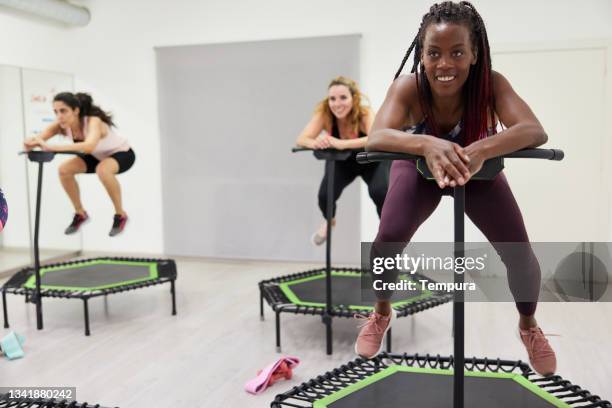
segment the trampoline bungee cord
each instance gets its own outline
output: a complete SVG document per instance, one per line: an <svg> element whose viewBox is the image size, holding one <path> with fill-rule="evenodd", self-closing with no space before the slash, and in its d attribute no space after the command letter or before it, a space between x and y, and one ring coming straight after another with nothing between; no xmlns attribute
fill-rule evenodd
<svg viewBox="0 0 612 408"><path fill-rule="evenodd" d="M453 298L454 351L451 357L383 353L371 360L359 358L302 384L285 393L277 395L270 407L354 408L375 406L379 408L406 407L431 408L450 405L452 399L453 408L518 407L599 407L612 408L612 404L557 375L542 377L536 374L524 362L495 359L464 358L464 291L454 291ZM525 149L486 161L482 169L473 179L485 180L494 178L504 167L504 158L527 158L560 161L565 156L562 151L554 149ZM464 255L465 186L456 186L453 193L454 201L454 224L455 258ZM357 155L358 162L367 163L388 160L415 160L417 169L424 178L433 179L424 158L410 154L381 152L362 152ZM464 280L463 274L453 273L455 286L460 287ZM464 366L464 370L453 369Z"/></svg>
<svg viewBox="0 0 612 408"><path fill-rule="evenodd" d="M169 283L171 288L172 315L176 315L176 300L175 283L177 276L175 260L165 259L132 258L122 257L100 257L40 266L39 238L42 186L44 163L52 161L57 152L36 151L23 152L31 162L38 163L38 172L33 245L34 266L25 268L14 274L1 288L2 294L4 327L9 328L6 293L24 295L27 301L35 303L37 330L43 330L42 297L83 299L85 335L90 336L90 327L88 302L91 298L128 291L160 284ZM61 154L77 154L63 151Z"/></svg>

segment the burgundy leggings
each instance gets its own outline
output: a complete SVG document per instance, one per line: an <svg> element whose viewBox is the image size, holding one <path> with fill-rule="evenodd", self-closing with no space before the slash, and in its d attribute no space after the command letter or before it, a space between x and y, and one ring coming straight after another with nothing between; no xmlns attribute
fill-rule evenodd
<svg viewBox="0 0 612 408"><path fill-rule="evenodd" d="M511 253L507 246L496 246L495 242L528 242L528 237L520 210L503 173L501 173L492 180L485 181L475 180L467 182L465 193L465 210L467 215L483 233L497 251L506 267L510 290L516 300L519 283L523 291L528 287L529 297L520 296L523 299L536 299L539 292L541 275L539 264L529 245L521 246L523 254ZM420 225L431 215L438 205L443 195L452 195L452 189L448 188L443 190L433 181L426 180L419 174L413 161L396 160L392 163L388 190L383 208L378 233L372 251L376 251L376 242L388 242L405 243L409 242ZM523 315L530 316L535 313L537 302L516 302L517 310ZM389 291L377 291L377 297L382 300L389 299L393 293ZM393 279L392 275L383 279Z"/></svg>

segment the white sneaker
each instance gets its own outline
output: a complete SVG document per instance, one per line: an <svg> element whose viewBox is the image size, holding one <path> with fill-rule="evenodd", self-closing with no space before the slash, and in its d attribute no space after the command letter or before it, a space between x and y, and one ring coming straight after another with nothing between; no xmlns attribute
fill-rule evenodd
<svg viewBox="0 0 612 408"><path fill-rule="evenodd" d="M318 231L311 236L311 243L316 246L319 246L326 242L326 237L324 236L319 235Z"/></svg>

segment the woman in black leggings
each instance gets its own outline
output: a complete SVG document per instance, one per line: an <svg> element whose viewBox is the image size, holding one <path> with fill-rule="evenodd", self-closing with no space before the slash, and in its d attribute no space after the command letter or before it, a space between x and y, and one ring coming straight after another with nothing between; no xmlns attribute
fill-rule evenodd
<svg viewBox="0 0 612 408"><path fill-rule="evenodd" d="M376 205L377 211L380 217L388 185L388 165L377 163L366 165L359 165L356 161L356 154L366 146L368 134L373 122L374 114L370 109L362 104L364 97L354 80L340 76L332 80L328 87L328 96L318 104L310 121L297 139L297 145L313 149L319 149L354 150L353 154L346 161L335 161L333 198L334 204L332 218L336 214L336 202L345 187L349 185L357 176L361 176L368 185L369 194ZM327 180L328 174L326 173L321 183L318 195L318 202L324 218L326 219L327 188ZM316 245L321 245L326 241L327 233L327 224L325 219L320 227L312 236L312 242ZM331 226L335 225L334 218Z"/></svg>

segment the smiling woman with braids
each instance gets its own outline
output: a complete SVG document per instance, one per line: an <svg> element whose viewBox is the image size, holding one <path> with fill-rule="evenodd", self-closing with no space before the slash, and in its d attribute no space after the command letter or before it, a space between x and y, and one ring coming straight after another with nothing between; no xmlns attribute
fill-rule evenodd
<svg viewBox="0 0 612 408"><path fill-rule="evenodd" d="M438 185L427 181L418 174L413 161L396 161L392 164L388 191L372 256L385 247L382 243L407 243L421 224L432 214L443 196L452 194L451 187L466 184L466 213L497 250L506 267L511 292L517 300L519 288L528 288L530 302L517 301L520 337L526 348L533 368L543 375L553 374L557 368L555 354L535 320L535 314L540 283L540 267L529 245L522 245L523 251L520 255L508 253L498 242L529 242L521 213L503 172L491 181L468 181L482 166L485 160L521 149L540 146L547 141L546 133L530 108L515 92L506 78L491 69L491 58L485 25L473 5L467 2L444 2L432 6L423 19L419 30L408 50L374 122L366 150L404 152L423 156ZM392 293L380 290L375 309L361 330L355 347L358 354L370 359L381 350L384 335L394 321L395 313L388 300ZM399 75L413 50L414 61L410 75ZM496 132L498 121L503 125L503 130ZM396 276L386 276L385 280L394 280ZM398 271L390 271L389 275L395 275Z"/></svg>
<svg viewBox="0 0 612 408"><path fill-rule="evenodd" d="M332 218L335 216L336 203L342 192L357 176L361 176L368 185L369 194L377 207L377 211L380 216L388 185L388 165L380 163L376 163L365 165L359 165L356 161L357 151L363 149L367 142L374 115L370 109L362 104L365 97L360 91L355 81L345 77L340 76L333 79L328 86L328 94L326 98L319 102L311 119L298 138L296 143L300 146L313 149L324 149L331 148L339 150L351 149L355 151L353 155L346 160L334 162L334 188L333 197L334 205ZM318 195L318 203L324 218L326 218L327 194L327 172L321 183ZM321 245L326 241L327 231L327 224L325 220L313 235L311 240L316 245ZM332 219L332 227L336 220Z"/></svg>
<svg viewBox="0 0 612 408"><path fill-rule="evenodd" d="M55 95L53 102L53 109L57 119L39 135L26 140L24 144L27 150L38 146L44 150L58 152L77 152L78 155L67 160L60 165L59 174L61 182L75 209L75 214L71 223L64 232L68 234L75 233L89 218L81 202L79 188L75 175L81 173L96 173L109 194L115 210L115 214L109 236L115 236L124 230L128 217L122 206L121 187L115 175L130 170L135 160L135 155L126 139L115 132L112 116L93 103L91 96L85 93L76 93L65 92ZM49 145L47 140L58 134L62 134L72 139L74 143L66 145Z"/></svg>

